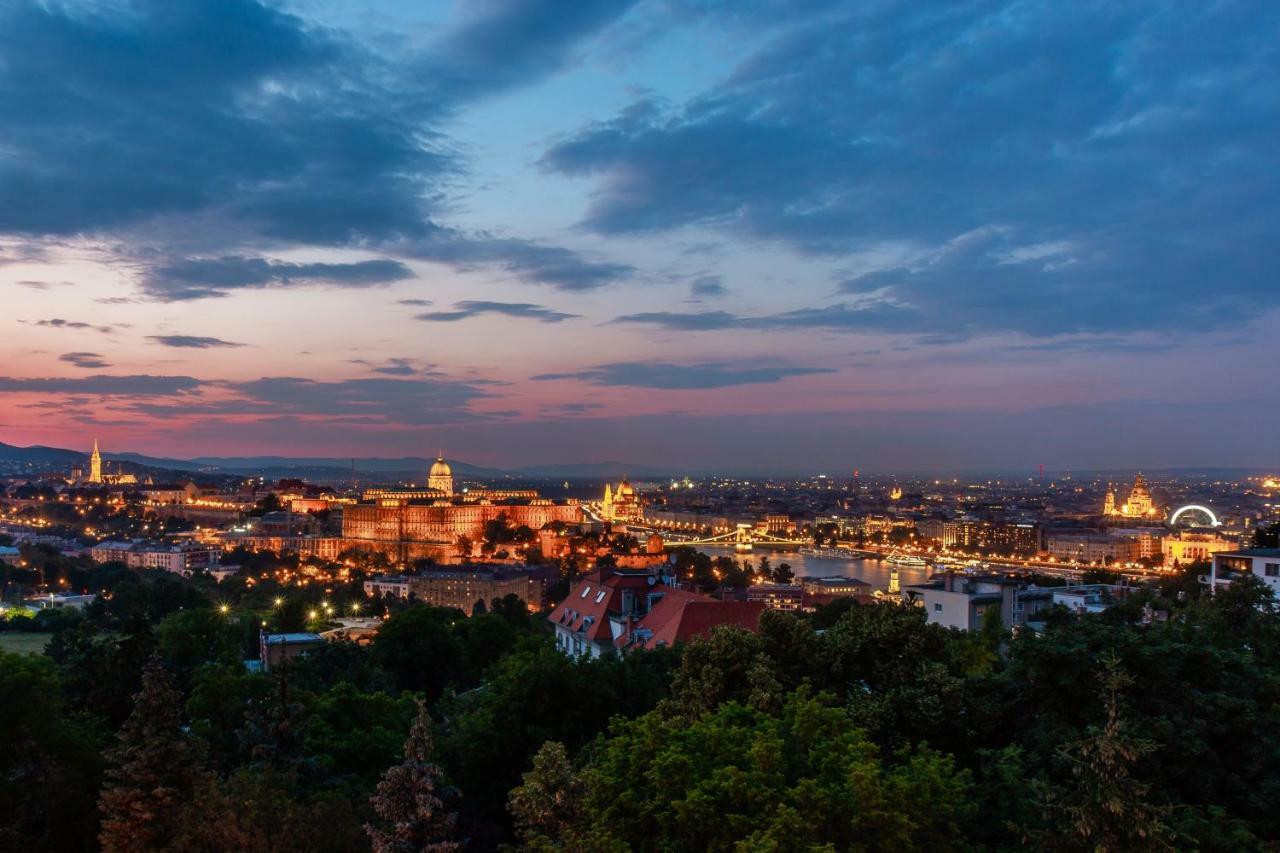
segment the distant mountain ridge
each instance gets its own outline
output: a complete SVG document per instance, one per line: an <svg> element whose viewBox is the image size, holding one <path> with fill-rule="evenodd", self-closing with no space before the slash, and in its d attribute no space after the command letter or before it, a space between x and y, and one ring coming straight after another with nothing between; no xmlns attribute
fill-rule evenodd
<svg viewBox="0 0 1280 853"><path fill-rule="evenodd" d="M349 478L354 468L357 479L362 475L374 475L374 479L423 477L435 459L426 457L289 457L273 455L236 457L201 456L190 459L174 459L129 452L103 452L104 460L125 461L149 467L194 473L238 474L279 477L331 478ZM669 472L652 466L636 465L615 461L595 463L570 463L526 466L509 470L480 466L447 458L456 477L481 479L542 478L589 479L628 476L639 478L666 476ZM67 467L84 464L88 452L40 446L22 447L0 443L0 461Z"/></svg>

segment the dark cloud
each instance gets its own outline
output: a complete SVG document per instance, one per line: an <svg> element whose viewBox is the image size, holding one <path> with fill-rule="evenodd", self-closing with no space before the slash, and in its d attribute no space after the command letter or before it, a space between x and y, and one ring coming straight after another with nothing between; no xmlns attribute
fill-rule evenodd
<svg viewBox="0 0 1280 853"><path fill-rule="evenodd" d="M952 5L887 1L855 4L747 4L702 3L710 27L729 19L756 25L757 47L723 83L675 107L644 100L557 143L540 161L548 171L594 177L596 192L584 225L601 234L657 232L687 226L720 228L745 239L774 241L822 257L904 258L845 284L846 293L878 295L878 306L795 315L796 326L828 321L833 327L962 334L1007 330L1043 335L1210 328L1245 320L1274 295L1280 243L1280 107L1259 93L1280 90L1280 68L1272 48L1280 37L1280 6L1239 1L1186 6L1173 15L1161 0L1063 5L1049 0L988 0Z"/></svg>
<svg viewBox="0 0 1280 853"><path fill-rule="evenodd" d="M201 386L201 380L185 376L133 375L93 375L84 377L64 378L24 378L0 377L0 392L28 392L58 394L82 394L106 396L170 396L195 390Z"/></svg>
<svg viewBox="0 0 1280 853"><path fill-rule="evenodd" d="M405 299L397 300L397 304L412 306L425 307L433 304L432 300L413 298L409 299Z"/></svg>
<svg viewBox="0 0 1280 853"><path fill-rule="evenodd" d="M213 348L236 348L246 346L241 343L227 341L214 337L183 335L153 335L146 338L167 347L204 349Z"/></svg>
<svg viewBox="0 0 1280 853"><path fill-rule="evenodd" d="M407 376L414 375L417 371L410 359L398 358L393 358L383 365L370 367L373 371L384 375L399 376Z"/></svg>
<svg viewBox="0 0 1280 853"><path fill-rule="evenodd" d="M219 295L241 287L283 286L302 282L357 286L400 280L408 273L396 260L286 266L260 258L216 258L230 247L351 246L454 264L503 267L522 280L571 289L594 288L627 274L629 267L585 259L567 249L446 229L436 222L460 169L460 160L442 128L469 101L552 74L571 60L581 39L620 17L630 2L488 2L441 35L423 54L374 52L342 34L257 0L123 0L119 3L6 3L0 9L0 114L4 116L4 157L0 162L0 232L46 239L85 234L112 237L123 260L150 268L140 284L151 297L166 300ZM214 260L154 261L187 254L214 255Z"/></svg>
<svg viewBox="0 0 1280 853"><path fill-rule="evenodd" d="M53 318L36 321L35 325L44 327L75 330L92 330L106 334L111 333L115 328L111 326L100 326L81 321L72 321L59 318Z"/></svg>
<svg viewBox="0 0 1280 853"><path fill-rule="evenodd" d="M494 416L473 412L470 405L491 395L476 383L435 378L398 379L372 378L325 382L293 377L267 377L252 381L224 383L225 387L254 404L269 408L275 414L362 418L377 423L425 425L479 420Z"/></svg>
<svg viewBox="0 0 1280 853"><path fill-rule="evenodd" d="M433 322L455 322L479 316L493 314L512 317L534 319L544 323L557 323L580 316L552 310L543 306L526 303L511 303L484 301L463 301L455 303L452 311L430 312L416 315L416 319Z"/></svg>
<svg viewBox="0 0 1280 853"><path fill-rule="evenodd" d="M355 288L383 285L412 278L414 273L401 262L392 260L371 260L349 263L293 263L256 257L227 256L216 258L190 258L177 260L152 268L143 281L143 290L151 296L164 300L184 300L226 295L230 291L249 288L290 287L322 285Z"/></svg>
<svg viewBox="0 0 1280 853"><path fill-rule="evenodd" d="M687 365L656 362L620 362L606 364L575 372L541 374L530 378L540 381L573 379L596 385L651 388L674 390L719 388L750 384L771 384L790 377L836 372L829 368L774 366L763 366L752 363L713 362Z"/></svg>
<svg viewBox="0 0 1280 853"><path fill-rule="evenodd" d="M712 275L700 277L693 281L690 287L690 294L692 299L699 300L724 296L729 293L728 289L724 286L720 277Z"/></svg>
<svg viewBox="0 0 1280 853"><path fill-rule="evenodd" d="M591 260L576 252L560 247L548 246L521 240L450 232L445 238L417 242L401 249L409 256L449 264L463 271L495 266L525 283L547 285L564 291L590 291L628 279L636 272L630 265Z"/></svg>
<svg viewBox="0 0 1280 853"><path fill-rule="evenodd" d="M690 313L668 312L644 312L619 316L610 322L621 324L642 324L655 325L667 329L689 331L729 329L737 327L742 323L742 319L726 311L707 311Z"/></svg>
<svg viewBox="0 0 1280 853"><path fill-rule="evenodd" d="M54 287L72 286L72 282L52 282L36 280L22 280L14 283L19 286L24 287L29 289L45 291L50 290Z"/></svg>
<svg viewBox="0 0 1280 853"><path fill-rule="evenodd" d="M584 402L575 402L573 403L549 404L541 407L542 414L549 416L557 416L583 414L604 409L604 405L600 403Z"/></svg>
<svg viewBox="0 0 1280 853"><path fill-rule="evenodd" d="M559 70L572 60L574 48L582 38L616 21L636 4L637 0L576 0L570 4L547 3L542 0L490 0L460 7L474 12L437 44L423 63L423 75L437 86L441 99L469 99L525 84Z"/></svg>
<svg viewBox="0 0 1280 853"><path fill-rule="evenodd" d="M681 313L677 312L650 312L618 316L611 323L653 325L664 329L676 331L708 331L730 329L818 329L834 331L910 331L915 329L914 311L880 302L871 302L866 304L835 303L829 306L799 309L777 314L752 317L737 315L723 311Z"/></svg>
<svg viewBox="0 0 1280 853"><path fill-rule="evenodd" d="M59 356L59 360L68 363L72 364L77 367L87 369L99 369L112 367L112 365L106 361L102 355L91 352L70 352Z"/></svg>

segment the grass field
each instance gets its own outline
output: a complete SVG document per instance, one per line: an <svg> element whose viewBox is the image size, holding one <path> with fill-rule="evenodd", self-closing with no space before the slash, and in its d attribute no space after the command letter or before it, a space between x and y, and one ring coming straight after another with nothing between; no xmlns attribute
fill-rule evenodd
<svg viewBox="0 0 1280 853"><path fill-rule="evenodd" d="M51 635L47 633L25 632L0 632L0 650L11 653L26 653L41 654Z"/></svg>

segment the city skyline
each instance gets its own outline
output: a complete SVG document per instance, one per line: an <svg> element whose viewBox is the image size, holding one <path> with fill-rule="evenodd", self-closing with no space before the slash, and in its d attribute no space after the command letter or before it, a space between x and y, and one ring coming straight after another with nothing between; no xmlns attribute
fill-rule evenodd
<svg viewBox="0 0 1280 853"><path fill-rule="evenodd" d="M0 351L0 443L141 452L151 455L428 456L437 452L491 467L613 460L696 470L811 471L1113 469L1274 465L1280 454L1274 377L1280 172L1275 146L1280 10L1239 2L1171 11L1165 3L1098 4L1067 14L1051 2L970 4L637 2L420 4L383 0L360 12L326 0L105 3L7 4L0 30L0 290L7 308Z"/></svg>

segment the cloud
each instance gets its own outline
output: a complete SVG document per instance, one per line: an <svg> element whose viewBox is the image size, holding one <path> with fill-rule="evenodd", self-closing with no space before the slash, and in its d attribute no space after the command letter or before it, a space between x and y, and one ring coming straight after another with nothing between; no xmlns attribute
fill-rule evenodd
<svg viewBox="0 0 1280 853"><path fill-rule="evenodd" d="M686 365L657 362L619 362L596 366L582 371L536 375L530 378L537 381L562 380L579 380L594 385L636 387L672 390L709 389L751 384L771 384L790 377L836 372L830 368L763 366L745 363L713 362Z"/></svg>
<svg viewBox="0 0 1280 853"><path fill-rule="evenodd" d="M436 378L395 379L371 378L325 382L293 377L265 377L257 380L225 383L224 387L253 403L267 408L274 414L361 418L373 423L425 425L482 420L494 417L471 410L472 404L492 396L477 383Z"/></svg>
<svg viewBox="0 0 1280 853"><path fill-rule="evenodd" d="M567 4L549 4L540 0L490 0L482 3L465 4L461 7L473 13L458 23L424 59L422 72L427 79L434 81L441 97L470 99L522 85L564 68L573 58L575 46L586 36L598 31L621 18L638 0L580 0Z"/></svg>
<svg viewBox="0 0 1280 853"><path fill-rule="evenodd" d="M1235 2L1194 5L1172 15L1160 0L1067 7L1050 0L987 0L950 6L927 3L791 4L700 4L707 26L751 22L754 48L723 81L679 104L643 100L556 142L540 160L545 171L590 179L594 198L582 225L601 235L658 233L686 227L717 229L744 241L773 243L824 260L864 258L893 246L901 261L869 265L846 293L878 292L882 305L823 312L834 327L969 335L1005 331L1037 335L1207 329L1245 321L1273 296L1280 252L1280 110L1257 92L1280 90L1280 68L1270 50L1280 36L1280 6ZM821 319L801 312L791 320L804 326Z"/></svg>
<svg viewBox="0 0 1280 853"><path fill-rule="evenodd" d="M241 343L232 342L213 337L182 335L153 335L146 338L167 347L178 348L195 348L199 349L218 348L236 348L246 346Z"/></svg>
<svg viewBox="0 0 1280 853"><path fill-rule="evenodd" d="M548 404L541 407L541 413L548 416L559 416L583 414L604 409L604 404L591 402L575 402L571 403Z"/></svg>
<svg viewBox="0 0 1280 853"><path fill-rule="evenodd" d="M397 300L397 304L412 306L426 307L434 304L431 300L415 298L405 299Z"/></svg>
<svg viewBox="0 0 1280 853"><path fill-rule="evenodd" d="M216 258L192 258L176 260L152 269L143 280L143 290L151 296L167 301L194 299L224 295L233 290L249 288L292 287L323 285L354 288L384 285L413 277L413 272L401 262L392 260L370 260L351 263L292 263L256 257L227 256Z"/></svg>
<svg viewBox="0 0 1280 853"><path fill-rule="evenodd" d="M36 280L22 280L14 282L19 286L34 290L48 291L55 287L60 287L71 286L72 282L51 282Z"/></svg>
<svg viewBox="0 0 1280 853"><path fill-rule="evenodd" d="M398 358L392 358L384 365L370 367L373 371L384 375L401 376L405 376L414 375L417 371L410 359Z"/></svg>
<svg viewBox="0 0 1280 853"><path fill-rule="evenodd" d="M445 263L464 271L495 266L525 283L547 285L557 289L572 292L592 291L631 278L636 271L628 264L592 260L577 252L564 248L509 238L497 238L482 234L470 235L459 232L445 232L442 236L405 245L400 249L407 255L421 259Z"/></svg>
<svg viewBox="0 0 1280 853"><path fill-rule="evenodd" d="M464 166L446 124L474 100L538 80L572 62L582 41L626 12L630 3L591 0L564 7L510 0L465 5L468 13L425 46L373 47L260 0L134 0L120 3L13 3L0 6L0 113L4 118L4 157L0 159L0 232L41 240L86 236L109 239L124 262L146 268L139 285L152 299L175 300L221 295L242 288L320 284L353 288L400 280L410 275L401 262L388 259L350 264L294 264L222 253L247 245L259 248L352 247L467 266L497 266L526 281L570 289L595 288L626 274L627 266L590 260L563 248L448 229L437 221Z"/></svg>
<svg viewBox="0 0 1280 853"><path fill-rule="evenodd" d="M99 354L91 352L70 352L59 356L59 360L73 365L80 368L89 369L95 369L108 368L112 366Z"/></svg>
<svg viewBox="0 0 1280 853"><path fill-rule="evenodd" d="M829 306L797 309L776 314L752 317L717 311L681 313L677 312L649 312L623 315L613 319L610 323L650 325L673 331L710 331L730 329L814 329L855 332L876 331L913 331L916 327L915 314L911 310L877 302L858 304L841 302Z"/></svg>
<svg viewBox="0 0 1280 853"><path fill-rule="evenodd" d="M484 315L497 315L520 318L534 319L544 323L557 323L580 316L552 310L543 306L526 303L511 303L484 301L462 301L454 304L454 310L423 313L416 315L416 319L432 322L455 322Z"/></svg>
<svg viewBox="0 0 1280 853"><path fill-rule="evenodd" d="M643 324L654 325L671 330L692 331L728 329L738 327L743 319L724 311L707 311L690 313L668 312L644 312L620 316L609 322L620 324Z"/></svg>
<svg viewBox="0 0 1280 853"><path fill-rule="evenodd" d="M27 392L57 394L83 394L105 396L171 396L195 390L201 386L201 380L186 376L134 375L97 375L67 378L24 378L0 377L0 392Z"/></svg>
<svg viewBox="0 0 1280 853"><path fill-rule="evenodd" d="M728 289L724 286L720 277L712 275L700 277L693 281L690 287L690 294L692 299L699 300L724 296L729 293Z"/></svg>
<svg viewBox="0 0 1280 853"><path fill-rule="evenodd" d="M45 327L62 329L81 330L91 330L106 334L110 333L114 330L114 326L100 326L81 321L71 321L60 318L54 318L36 321L34 325Z"/></svg>

